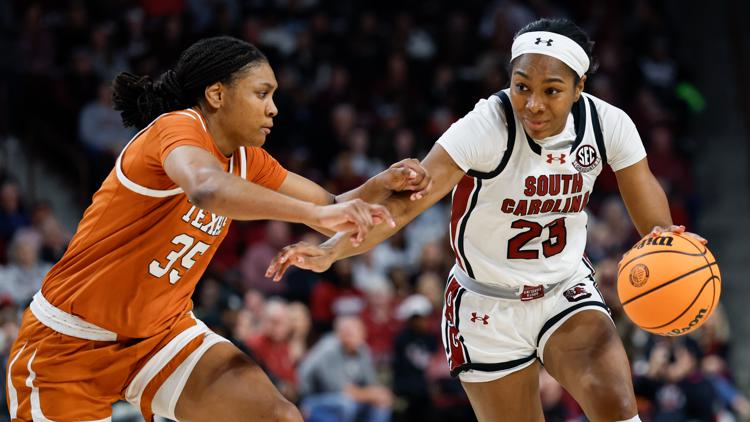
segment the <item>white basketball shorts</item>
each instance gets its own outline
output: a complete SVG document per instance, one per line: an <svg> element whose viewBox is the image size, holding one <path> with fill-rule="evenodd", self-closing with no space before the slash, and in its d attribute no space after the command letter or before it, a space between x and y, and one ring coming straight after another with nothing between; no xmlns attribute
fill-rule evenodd
<svg viewBox="0 0 750 422"><path fill-rule="evenodd" d="M462 382L486 382L494 380L529 366L537 359L544 363L544 348L549 338L564 322L577 313L587 310L600 311L609 316L609 310L593 280L588 277L560 283L549 290L541 297L532 300L508 299L489 296L470 291L452 274L446 287L442 321L442 337L452 376L458 376Z"/></svg>

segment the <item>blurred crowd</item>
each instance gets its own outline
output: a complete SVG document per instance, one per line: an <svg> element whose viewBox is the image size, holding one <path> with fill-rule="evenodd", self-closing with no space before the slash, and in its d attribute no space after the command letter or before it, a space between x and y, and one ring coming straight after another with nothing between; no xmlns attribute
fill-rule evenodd
<svg viewBox="0 0 750 422"><path fill-rule="evenodd" d="M319 182L336 194L354 188L389 164L406 157L422 158L441 133L480 100L507 86L507 65L513 33L537 17L567 16L580 24L595 40L600 69L587 83L587 91L625 110L634 119L648 151L652 169L668 194L675 221L701 232L694 224L701 207L690 178L694 147L683 123L705 107L677 53L672 22L662 3L645 0L599 2L592 0L399 1L253 0L49 0L43 1L9 0L0 4L1 44L5 53L0 59L0 139L17 136L28 155L66 180L81 206L85 206L133 131L122 127L119 114L111 108L110 80L120 71L157 76L175 63L181 51L200 37L227 33L254 43L266 53L281 85L275 99L280 112L266 147L286 168ZM450 377L439 335L443 288L453 260L446 237L450 203L446 199L419 217L403 231L361 257L339 262L323 274L292 270L277 284L262 275L270 260L282 246L298 240L319 241L323 238L307 229L278 222L235 222L194 296L195 314L258 361L285 395L299 405L310 421L469 420L474 416L459 383ZM604 172L590 201L588 255L596 265L598 280L630 356L641 418L653 421L750 419L750 403L735 386L728 360L732 345L727 319L721 309L695 334L674 339L651 336L633 327L623 313L614 289L618 257L638 239L619 197L613 173ZM19 316L70 239L48 202L27 196L12 177L3 174L0 189L0 352L4 361L18 328ZM584 420L580 409L556 381L542 370L539 383L547 421Z"/></svg>

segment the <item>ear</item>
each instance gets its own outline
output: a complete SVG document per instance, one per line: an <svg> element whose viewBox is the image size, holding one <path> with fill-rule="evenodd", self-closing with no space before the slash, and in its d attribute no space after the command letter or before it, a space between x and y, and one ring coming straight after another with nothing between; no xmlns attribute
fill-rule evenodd
<svg viewBox="0 0 750 422"><path fill-rule="evenodd" d="M585 81L587 80L587 75L583 75L580 79L575 88L575 101L578 101L583 90L585 85Z"/></svg>
<svg viewBox="0 0 750 422"><path fill-rule="evenodd" d="M220 81L215 83L207 86L204 91L204 97L206 101L209 106L215 109L221 108L226 98L225 87Z"/></svg>

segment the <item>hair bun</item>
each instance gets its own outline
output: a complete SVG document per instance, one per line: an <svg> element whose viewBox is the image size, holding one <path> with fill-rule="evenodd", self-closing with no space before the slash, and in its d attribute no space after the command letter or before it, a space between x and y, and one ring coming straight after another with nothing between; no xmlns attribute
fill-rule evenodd
<svg viewBox="0 0 750 422"><path fill-rule="evenodd" d="M161 75L159 86L164 92L166 94L181 100L183 99L183 88L178 76L174 70L170 69Z"/></svg>
<svg viewBox="0 0 750 422"><path fill-rule="evenodd" d="M139 77L128 72L123 72L115 78L113 86L113 97L114 109L120 111L124 126L133 126L140 129L146 126L156 117L165 112L182 108L182 102L174 90L179 89L174 76L167 77L156 83L148 76Z"/></svg>

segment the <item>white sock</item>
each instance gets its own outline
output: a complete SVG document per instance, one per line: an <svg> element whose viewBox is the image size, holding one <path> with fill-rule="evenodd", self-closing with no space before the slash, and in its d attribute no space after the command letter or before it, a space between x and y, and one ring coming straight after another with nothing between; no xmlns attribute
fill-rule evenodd
<svg viewBox="0 0 750 422"><path fill-rule="evenodd" d="M641 419L640 419L638 414L637 413L634 417L621 421L615 421L618 422L641 422Z"/></svg>

